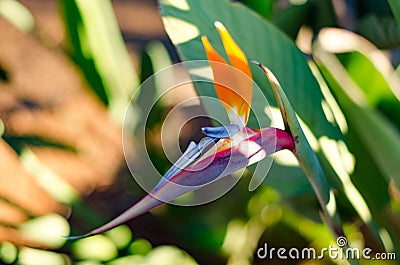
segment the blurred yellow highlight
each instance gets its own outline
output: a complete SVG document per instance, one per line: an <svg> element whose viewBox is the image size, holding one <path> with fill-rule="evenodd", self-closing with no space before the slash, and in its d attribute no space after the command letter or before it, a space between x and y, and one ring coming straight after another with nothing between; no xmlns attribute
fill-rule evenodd
<svg viewBox="0 0 400 265"><path fill-rule="evenodd" d="M118 249L122 249L128 246L132 239L132 233L130 229L127 225L122 225L110 230L105 233L113 242L117 247Z"/></svg>
<svg viewBox="0 0 400 265"><path fill-rule="evenodd" d="M0 244L0 261L2 261L8 264L14 263L17 258L18 252L17 247L11 243L6 241L5 241Z"/></svg>
<svg viewBox="0 0 400 265"><path fill-rule="evenodd" d="M32 219L26 222L21 225L20 230L23 235L25 239L40 243L51 248L58 248L64 245L66 240L63 236L69 235L70 231L70 227L69 224L65 218L59 215L55 214L49 214L44 216L43 216Z"/></svg>
<svg viewBox="0 0 400 265"><path fill-rule="evenodd" d="M77 241L73 243L72 247L72 251L73 255L79 259L89 259L101 261L108 261L113 259L117 257L118 253L117 247L115 245L112 240L103 235L98 235L91 237L82 239Z"/></svg>
<svg viewBox="0 0 400 265"><path fill-rule="evenodd" d="M324 79L315 64L310 62L309 65L310 69L320 85L321 91L325 99L326 100L321 102L324 113L330 123L333 115L335 121L343 134L346 134L348 130L346 119L341 109L336 101Z"/></svg>
<svg viewBox="0 0 400 265"><path fill-rule="evenodd" d="M25 247L24 247L20 249L18 265L37 265L39 264L42 265L65 265L70 264L65 256L54 252L41 250Z"/></svg>
<svg viewBox="0 0 400 265"><path fill-rule="evenodd" d="M186 11L190 10L190 8L186 0L165 0L164 2L165 4L173 6L181 10Z"/></svg>
<svg viewBox="0 0 400 265"><path fill-rule="evenodd" d="M24 148L20 155L20 159L21 163L29 173L33 174L32 175L43 189L47 191L53 198L60 202L69 204L73 202L79 198L79 193L67 182L42 163L32 151L28 148Z"/></svg>
<svg viewBox="0 0 400 265"><path fill-rule="evenodd" d="M357 212L365 223L369 223L371 220L371 214L367 205L363 198L359 192L353 184L350 178L350 174L353 172L355 164L355 160L354 156L350 153L345 144L341 141L337 141L329 138L323 135L319 140L322 150L331 165L334 165L334 169L336 173L341 180L343 184L343 188L345 193L351 202Z"/></svg>

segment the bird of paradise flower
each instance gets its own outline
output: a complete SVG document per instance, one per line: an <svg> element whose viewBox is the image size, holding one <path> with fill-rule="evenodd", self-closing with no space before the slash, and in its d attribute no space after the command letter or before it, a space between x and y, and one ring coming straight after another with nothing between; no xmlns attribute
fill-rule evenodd
<svg viewBox="0 0 400 265"><path fill-rule="evenodd" d="M198 188L230 174L251 164L258 162L267 156L284 149L295 150L295 144L290 133L284 130L275 128L253 129L246 127L250 112L252 96L252 76L248 61L244 53L239 47L221 22L215 22L215 26L220 36L230 64L217 53L206 36L202 36L202 42L214 76L214 86L218 97L227 112L230 121L229 125L218 127L206 127L201 129L205 136L198 144L191 142L184 153L167 172L150 193L116 218L102 226L84 235L68 237L70 239L76 239L95 235L104 232L117 226L150 210ZM215 144L214 153L204 152L209 146Z"/></svg>

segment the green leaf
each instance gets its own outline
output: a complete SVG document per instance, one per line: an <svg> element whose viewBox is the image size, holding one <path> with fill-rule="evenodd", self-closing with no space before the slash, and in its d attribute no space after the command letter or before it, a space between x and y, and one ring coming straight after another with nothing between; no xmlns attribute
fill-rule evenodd
<svg viewBox="0 0 400 265"><path fill-rule="evenodd" d="M146 256L146 260L145 264L151 265L149 264L170 265L197 265L197 262L190 256L185 252L176 247L170 246L159 246L155 248Z"/></svg>
<svg viewBox="0 0 400 265"><path fill-rule="evenodd" d="M301 167L308 179L317 197L325 216L325 220L327 225L335 236L343 235L343 230L340 224L336 218L335 211L329 211L328 209L334 197L330 198L330 187L316 155L307 140L294 111L290 103L278 81L272 72L264 66L260 65L270 83L281 112L285 125L286 130L290 132L293 138L295 146L294 153Z"/></svg>
<svg viewBox="0 0 400 265"><path fill-rule="evenodd" d="M302 25L306 23L309 16L310 10L310 2L305 3L300 5L291 5L287 8L276 13L274 15L271 19L274 25L278 27L287 34L293 39L295 39Z"/></svg>
<svg viewBox="0 0 400 265"><path fill-rule="evenodd" d="M380 177L381 174L370 157L359 137L350 122L347 129L346 126L348 144L346 145L342 142L324 141L321 145L327 157L333 160L331 163L341 180L341 184L336 188L342 193L337 195L340 203L345 198L349 201L354 209L362 220L376 237L377 241L384 245L383 240L380 233L380 229L375 221L379 222L383 208L387 206L388 201L387 184L384 179ZM326 81L330 87L338 85L330 74L323 66L319 64L319 68L324 78L320 82L327 86ZM351 153L346 149L350 149Z"/></svg>
<svg viewBox="0 0 400 265"><path fill-rule="evenodd" d="M337 56L351 77L363 92L368 106L378 109L400 129L400 116L397 114L400 113L400 102L394 95L392 91L396 90L400 91L400 79L397 75L393 74L394 69L390 67L390 63L388 59L385 64L383 64L384 56L378 49L374 49L367 54L363 54L363 52L356 50L338 54ZM377 58L378 53L381 53L381 58L374 63L373 62L374 58ZM357 47L361 50L362 44ZM389 75L387 72L386 68L389 68ZM384 76L384 72L386 72L386 76Z"/></svg>
<svg viewBox="0 0 400 265"><path fill-rule="evenodd" d="M365 37L375 44L378 47L382 49L389 49L398 47L400 44L400 30L395 20L391 17L378 17L375 15L367 15L361 19L358 23L356 28L356 32Z"/></svg>
<svg viewBox="0 0 400 265"><path fill-rule="evenodd" d="M264 181L268 186L272 187L280 192L283 196L288 197L294 197L306 194L313 194L313 190L299 166L287 166L279 164L275 160L271 167L267 177ZM252 170L253 165L248 168Z"/></svg>
<svg viewBox="0 0 400 265"><path fill-rule="evenodd" d="M5 126L2 120L0 118L0 137L4 134L5 130Z"/></svg>
<svg viewBox="0 0 400 265"><path fill-rule="evenodd" d="M325 27L337 27L336 16L332 1L326 0L309 0L310 4L311 4L311 8L308 19L309 19L309 23L316 33L317 32L318 32Z"/></svg>
<svg viewBox="0 0 400 265"><path fill-rule="evenodd" d="M307 140L294 111L283 90L278 81L271 71L264 66L260 65L269 81L273 90L283 118L286 125L286 129L289 130L294 140L295 148L294 153L302 169L306 175L316 195L322 209L323 215L323 219L332 234L337 238L344 235L343 229L338 215L336 211L336 205L335 198L329 185L327 182L325 175L315 154ZM347 260L352 264L359 264L358 260L354 258ZM347 246L341 249L345 253ZM358 192L355 189L354 192Z"/></svg>
<svg viewBox="0 0 400 265"><path fill-rule="evenodd" d="M18 256L18 250L16 246L11 243L7 241L3 241L0 245L0 261L7 264L14 264Z"/></svg>
<svg viewBox="0 0 400 265"><path fill-rule="evenodd" d="M394 70L386 56L368 41L353 33L337 29L330 29L322 33L315 47L315 56L323 62L318 64L320 70L329 86L334 93L346 117L348 128L346 135L349 149L353 155L355 162L354 171L350 172L352 181L368 206L368 212L356 199L353 205L361 218L374 233L376 237L389 252L392 244L399 246L396 236L391 238L392 242L388 242L387 237L382 236L381 230L385 230L394 235L393 221L389 221L390 204L390 196L388 192L391 175L388 175L388 170L396 174L392 166L396 164L396 151L390 151L391 147L395 149L397 144L392 145L388 142L385 144L390 146L389 150L382 142L390 141L398 133L392 126L400 124L398 115L400 105L398 100L394 95L400 88L399 76L394 74ZM340 45L329 45L329 33L342 40ZM369 117L365 119L364 115L373 117L373 122L369 123ZM381 118L381 111L387 116ZM384 132L376 135L376 130ZM393 136L385 137L386 132ZM348 195L349 199L353 198L352 194ZM332 55L323 50L328 50ZM377 126L373 123L381 123ZM388 125L389 120L393 123Z"/></svg>
<svg viewBox="0 0 400 265"><path fill-rule="evenodd" d="M400 153L400 134L390 122L378 111L369 107L364 99L365 97L363 90L358 87L352 80L338 60L334 55L330 55L317 47L317 53L318 57L324 66L326 76L329 71L334 80L330 80L330 84L336 81L337 85L331 85L337 100L343 111L350 126L356 131L359 138L365 146L371 156L380 170L383 174L388 182L393 178L398 187L400 183L400 164L397 157ZM375 87L369 87L368 89L364 88L364 91L369 91Z"/></svg>
<svg viewBox="0 0 400 265"><path fill-rule="evenodd" d="M111 1L107 0L102 1L66 0L61 1L68 42L71 55L81 69L92 88L103 102L107 104L111 115L117 123L122 124L124 114L131 95L138 83L138 79L136 75L117 23L112 6Z"/></svg>
<svg viewBox="0 0 400 265"><path fill-rule="evenodd" d="M314 32L319 32L322 28L327 27L336 27L337 25L336 18L332 2L325 0L310 0L308 1L289 1L290 3L287 7L281 10L277 9L272 18L274 25L276 25L286 33L293 39L295 39L299 30L303 25L307 25L311 27Z"/></svg>
<svg viewBox="0 0 400 265"><path fill-rule="evenodd" d="M388 0L389 5L395 18L398 25L400 28L400 2L397 0Z"/></svg>
<svg viewBox="0 0 400 265"><path fill-rule="evenodd" d="M266 18L270 18L273 12L275 1L276 0L241 0L239 1L243 3L246 5L262 16Z"/></svg>
<svg viewBox="0 0 400 265"><path fill-rule="evenodd" d="M334 139L341 138L341 133L336 124L328 121L321 104L325 100L320 89L308 65L305 57L289 38L284 35L275 27L262 19L238 3L231 3L226 0L205 0L201 1L189 0L184 1L168 0L161 0L160 5L164 24L169 36L177 48L182 60L186 61L193 60L206 60L207 58L200 40L201 35L206 35L215 48L220 54L224 54L223 46L213 25L214 21L221 21L227 28L235 40L245 53L248 58L255 59L270 68L281 82L286 94L294 109L308 127L312 129L317 138L324 135ZM195 84L199 95L215 95L215 92L209 92L214 88L201 84ZM261 73L253 77L260 87L265 86L265 78ZM271 105L275 100L270 90L263 90ZM251 105L255 108L263 108L266 106L258 106L256 101ZM251 120L248 127L257 126Z"/></svg>
<svg viewBox="0 0 400 265"><path fill-rule="evenodd" d="M393 95L389 86L382 74L377 70L373 64L370 59L369 59L359 51L351 51L343 53L337 54L338 59L340 60L350 76L356 83L363 92L366 98L368 105L372 107L376 107L379 103L381 101L385 99L396 101L397 100Z"/></svg>

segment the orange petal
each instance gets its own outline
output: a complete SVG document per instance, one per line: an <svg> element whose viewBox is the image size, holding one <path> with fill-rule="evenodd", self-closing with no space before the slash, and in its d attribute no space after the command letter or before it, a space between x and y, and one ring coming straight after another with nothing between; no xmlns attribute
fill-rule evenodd
<svg viewBox="0 0 400 265"><path fill-rule="evenodd" d="M236 43L231 36L225 27L221 22L217 21L214 25L218 31L222 40L224 47L229 59L232 66L238 69L248 76L249 78L239 73L235 73L238 84L235 87L235 91L240 95L243 102L242 106L238 113L240 116L245 115L245 120L246 124L250 112L250 108L252 97L252 76L251 71L249 67L248 61L244 53Z"/></svg>
<svg viewBox="0 0 400 265"><path fill-rule="evenodd" d="M204 47L209 61L216 61L222 63L227 64L227 63L216 51L212 46L207 37L206 36L202 36L202 42Z"/></svg>
<svg viewBox="0 0 400 265"><path fill-rule="evenodd" d="M224 103L224 106L232 123L236 123L241 125L241 123L246 124L249 116L252 93L252 87L251 72L248 65L248 62L243 52L234 41L224 26L220 22L216 22L215 25L221 37L223 44L232 66L241 71L233 70L227 63L215 50L208 41L207 37L203 36L202 39L203 45L206 51L214 76L215 87L219 98Z"/></svg>
<svg viewBox="0 0 400 265"><path fill-rule="evenodd" d="M235 92L235 87L237 86L235 78L234 71L230 65L219 55L211 45L207 38L203 35L202 40L214 77L214 85L219 99L226 110L230 119L232 123L238 123L236 117L238 117L240 108L241 108L243 99Z"/></svg>
<svg viewBox="0 0 400 265"><path fill-rule="evenodd" d="M225 27L221 22L217 21L214 25L218 31L222 40L224 47L232 66L236 67L237 68L247 75L251 80L252 76L248 63L248 61L244 53L236 43L231 36ZM250 93L250 98L251 96L251 91Z"/></svg>

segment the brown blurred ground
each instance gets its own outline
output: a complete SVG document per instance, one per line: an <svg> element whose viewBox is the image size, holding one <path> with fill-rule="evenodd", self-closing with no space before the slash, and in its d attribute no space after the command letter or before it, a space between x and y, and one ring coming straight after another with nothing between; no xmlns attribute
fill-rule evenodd
<svg viewBox="0 0 400 265"><path fill-rule="evenodd" d="M47 0L23 0L22 2L34 15L36 22L35 30L29 34L22 33L6 21L0 17L0 67L2 71L0 82L0 117L5 125L5 138L9 143L16 139L38 139L51 145L37 145L28 141L22 147L32 150L42 165L51 170L82 194L87 195L97 188L111 185L124 162L121 141L121 129L110 120L105 108L86 86L82 76L63 52L63 27L58 13L57 1ZM18 155L4 139L0 139L0 241L7 240L17 244L36 246L36 242L28 242L18 233L17 226L32 216L37 216L52 212L56 212L66 216L69 212L67 208L49 195L38 183L34 176L22 166ZM165 36L155 3L151 1L113 1L118 20L125 37L130 40L128 48L136 65L136 53L148 39L163 39Z"/></svg>

